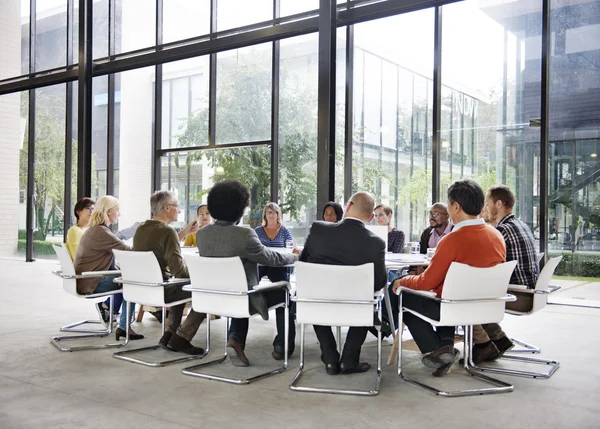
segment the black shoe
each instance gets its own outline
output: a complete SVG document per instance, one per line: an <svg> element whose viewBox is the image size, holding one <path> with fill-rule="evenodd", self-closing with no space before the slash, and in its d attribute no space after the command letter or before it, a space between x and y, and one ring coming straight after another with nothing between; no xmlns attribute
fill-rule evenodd
<svg viewBox="0 0 600 429"><path fill-rule="evenodd" d="M491 340L487 342L473 345L473 363L477 365L482 362L487 361L493 360L497 358L500 352L496 346ZM464 358L459 360L459 364L464 364Z"/></svg>
<svg viewBox="0 0 600 429"><path fill-rule="evenodd" d="M229 339L227 345L227 352L233 365L240 367L245 367L250 365L249 361L244 352L244 349L242 345L234 339Z"/></svg>
<svg viewBox="0 0 600 429"><path fill-rule="evenodd" d="M193 346L189 341L180 336L176 334L172 334L171 338L166 346L174 351L175 351L191 355L201 355L205 353L203 348Z"/></svg>
<svg viewBox="0 0 600 429"><path fill-rule="evenodd" d="M156 310L158 311L150 312L151 316L152 314L161 324L163 320L162 314L162 310Z"/></svg>
<svg viewBox="0 0 600 429"><path fill-rule="evenodd" d="M327 364L325 365L326 371L328 375L335 375L339 374L340 370L340 365L337 363L333 364Z"/></svg>
<svg viewBox="0 0 600 429"><path fill-rule="evenodd" d="M98 313L99 317L99 319L103 324L104 326L108 328L110 319L110 312L108 308L106 308L102 302L96 304L96 309Z"/></svg>
<svg viewBox="0 0 600 429"><path fill-rule="evenodd" d="M274 349L272 353L271 354L274 359L279 361L284 359L284 349L279 347L274 347ZM288 359L292 356L294 351L294 347L289 347L288 350Z"/></svg>
<svg viewBox="0 0 600 429"><path fill-rule="evenodd" d="M459 355L459 351L456 349L454 349L454 355L453 359L449 362L443 365L434 371L432 374L435 377L441 377L447 374L447 373L454 362L455 362Z"/></svg>
<svg viewBox="0 0 600 429"><path fill-rule="evenodd" d="M135 333L130 327L129 336L129 340L136 340L143 339L145 335ZM116 340L119 341L121 337L126 337L126 331L123 329L119 327L116 331Z"/></svg>
<svg viewBox="0 0 600 429"><path fill-rule="evenodd" d="M348 366L344 363L340 363L340 373L345 374L362 373L368 371L371 367L370 363L362 362L354 366Z"/></svg>
<svg viewBox="0 0 600 429"><path fill-rule="evenodd" d="M508 337L505 336L497 340L492 340L492 342L497 348L499 352L494 358L489 360L494 360L499 358L503 356L506 352L510 351L515 345Z"/></svg>
<svg viewBox="0 0 600 429"><path fill-rule="evenodd" d="M455 361L457 357L458 350L453 347L453 345L446 345L448 346L443 346L436 350L431 352L422 358L422 363L426 366L433 369L437 369L447 364Z"/></svg>
<svg viewBox="0 0 600 429"><path fill-rule="evenodd" d="M168 344L171 339L173 335L173 333L171 332L165 332L164 334L159 341L159 345L163 348L167 350L173 350L169 348Z"/></svg>

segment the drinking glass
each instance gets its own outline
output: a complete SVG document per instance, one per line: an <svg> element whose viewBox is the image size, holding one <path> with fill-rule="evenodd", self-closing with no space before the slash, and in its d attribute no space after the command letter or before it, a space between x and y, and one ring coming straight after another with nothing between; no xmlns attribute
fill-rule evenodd
<svg viewBox="0 0 600 429"><path fill-rule="evenodd" d="M427 259L431 260L433 257L435 253L435 248L427 248Z"/></svg>
<svg viewBox="0 0 600 429"><path fill-rule="evenodd" d="M295 246L294 240L285 240L285 247L288 249L293 249Z"/></svg>

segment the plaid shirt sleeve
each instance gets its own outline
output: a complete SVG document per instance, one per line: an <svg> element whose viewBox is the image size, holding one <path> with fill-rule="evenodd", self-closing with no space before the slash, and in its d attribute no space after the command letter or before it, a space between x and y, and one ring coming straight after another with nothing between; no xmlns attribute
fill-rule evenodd
<svg viewBox="0 0 600 429"><path fill-rule="evenodd" d="M502 235L505 241L507 254L506 259L508 261L516 260L518 263L511 277L510 282L512 284L524 285L531 289L535 288L536 283L539 276L539 264L538 264L534 238L528 226L511 214L502 219L497 228Z"/></svg>

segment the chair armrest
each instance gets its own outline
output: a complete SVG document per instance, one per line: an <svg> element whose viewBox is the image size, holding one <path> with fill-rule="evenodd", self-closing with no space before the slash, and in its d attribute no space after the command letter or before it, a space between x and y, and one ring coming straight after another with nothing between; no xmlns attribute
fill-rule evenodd
<svg viewBox="0 0 600 429"><path fill-rule="evenodd" d="M81 273L79 278L99 277L108 276L112 275L115 276L121 275L121 271L119 270L109 270L105 271L99 271L83 272Z"/></svg>
<svg viewBox="0 0 600 429"><path fill-rule="evenodd" d="M128 281L124 280L122 277L118 277L114 279L113 278L113 282L121 285L126 284L142 286L149 287L164 287L164 286L169 284L168 282L158 283L141 282L133 281L128 280Z"/></svg>
<svg viewBox="0 0 600 429"><path fill-rule="evenodd" d="M173 277L168 280L169 281L162 283L165 285L186 285L190 284L190 279L188 278L177 278Z"/></svg>
<svg viewBox="0 0 600 429"><path fill-rule="evenodd" d="M419 295L429 298L437 300L439 300L439 298L437 298L437 293L432 291L416 290L400 286L399 289L401 293L407 293L407 292L412 294Z"/></svg>
<svg viewBox="0 0 600 429"><path fill-rule="evenodd" d="M248 292L250 293L255 292L261 292L285 288L289 291L290 290L290 286L289 282L285 281L277 281L279 282L267 283L260 285L253 286L252 290Z"/></svg>
<svg viewBox="0 0 600 429"><path fill-rule="evenodd" d="M553 285L549 285L548 289L548 293L553 293L561 289L561 286Z"/></svg>

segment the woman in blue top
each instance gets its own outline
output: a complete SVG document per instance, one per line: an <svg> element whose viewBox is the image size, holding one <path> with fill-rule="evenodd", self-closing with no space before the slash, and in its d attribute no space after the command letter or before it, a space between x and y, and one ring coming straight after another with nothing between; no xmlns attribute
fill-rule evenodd
<svg viewBox="0 0 600 429"><path fill-rule="evenodd" d="M269 247L275 247L282 248L286 247L286 241L292 241L293 237L288 229L282 225L282 218L281 211L278 205L273 202L268 202L263 209L262 221L262 225L256 228L255 232L257 233L259 239L264 246ZM259 278L267 276L271 282L282 281L289 281L289 272L288 268L282 267L273 267L259 266Z"/></svg>

